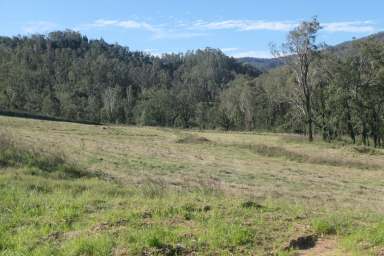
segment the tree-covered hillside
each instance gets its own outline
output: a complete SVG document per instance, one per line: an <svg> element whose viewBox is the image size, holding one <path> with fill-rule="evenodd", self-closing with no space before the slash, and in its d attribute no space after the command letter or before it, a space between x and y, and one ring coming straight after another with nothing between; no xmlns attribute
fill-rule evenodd
<svg viewBox="0 0 384 256"><path fill-rule="evenodd" d="M281 67L286 63L284 59L276 57L272 58L247 57L246 57L236 59L241 63L248 64L258 69L263 72L265 72L271 69ZM337 45L328 47L328 50L332 51L333 54L342 55L346 56L351 54L354 50L353 44L357 41L360 42L368 40L375 40L379 41L384 42L384 32L378 32L380 33L373 34L367 37L359 38L360 39L355 39L338 44Z"/></svg>
<svg viewBox="0 0 384 256"><path fill-rule="evenodd" d="M282 59L278 58L268 58L248 57L241 57L243 58L238 58L238 60L241 64L242 63L251 65L260 70L264 72L277 67L284 65L284 61Z"/></svg>
<svg viewBox="0 0 384 256"><path fill-rule="evenodd" d="M109 44L102 40L89 40L84 36L74 31L58 31L43 35L34 35L27 37L0 37L0 110L19 111L73 120L175 127L197 127L203 129L248 130L262 130L292 132L311 135L319 135L328 141L344 139L348 136L350 142L378 146L384 145L384 44L379 34L336 47L323 49L315 40L317 30L307 29L311 22L304 22L288 34L288 42L290 56L282 59L285 65L264 72L225 55L219 50L209 48L180 54L170 54L159 57L133 51L116 44Z"/></svg>
<svg viewBox="0 0 384 256"><path fill-rule="evenodd" d="M77 32L69 31L58 31L43 35L34 35L27 37L0 37L0 110L22 111L76 120L82 120L125 123L136 123L148 125L161 125L187 127L204 124L207 115L217 107L217 100L222 92L237 76L242 75L253 78L261 74L257 69L241 64L226 56L218 50L208 48L182 54L165 55L160 58L143 53L130 50L117 44L109 44L102 40L90 40Z"/></svg>

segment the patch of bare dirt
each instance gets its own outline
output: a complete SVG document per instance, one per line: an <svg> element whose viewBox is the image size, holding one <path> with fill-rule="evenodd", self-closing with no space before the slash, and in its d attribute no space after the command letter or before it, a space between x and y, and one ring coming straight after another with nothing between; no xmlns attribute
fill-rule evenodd
<svg viewBox="0 0 384 256"><path fill-rule="evenodd" d="M338 248L336 239L332 238L321 238L319 239L318 239L314 246L311 248L300 250L299 251L297 255L300 256L342 256L340 255L346 256L350 254L343 252L341 252Z"/></svg>
<svg viewBox="0 0 384 256"><path fill-rule="evenodd" d="M129 252L128 249L124 248L120 248L120 247L118 248L114 248L112 255L115 256L129 256Z"/></svg>
<svg viewBox="0 0 384 256"><path fill-rule="evenodd" d="M382 248L378 250L376 254L376 256L384 256L384 248Z"/></svg>
<svg viewBox="0 0 384 256"><path fill-rule="evenodd" d="M125 227L128 222L128 221L124 219L121 219L114 222L105 222L94 225L94 226L87 230L80 231L74 231L62 232L60 231L54 232L50 234L46 237L41 239L43 240L42 241L50 240L51 241L57 241L71 239L78 237L82 234L86 233L87 234L93 234L105 231L117 231Z"/></svg>
<svg viewBox="0 0 384 256"><path fill-rule="evenodd" d="M184 255L186 256L195 255L194 251L189 250L181 244L177 244L174 246L166 244L159 244L158 246L149 248L144 248L141 254L143 256L147 256L160 255L169 256Z"/></svg>

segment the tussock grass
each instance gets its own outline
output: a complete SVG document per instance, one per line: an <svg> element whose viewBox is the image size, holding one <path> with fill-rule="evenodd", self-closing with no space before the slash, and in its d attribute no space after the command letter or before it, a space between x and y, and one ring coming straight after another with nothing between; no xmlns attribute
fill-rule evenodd
<svg viewBox="0 0 384 256"><path fill-rule="evenodd" d="M384 204L381 194L383 185L383 160L378 153L358 152L351 146L338 146L317 142L312 144L294 139L285 144L280 144L284 135L210 131L199 132L157 128L112 126L106 128L76 124L5 118L0 118L0 125L12 131L13 137L2 136L0 176L0 255L215 255L295 255L296 241L309 235L326 236L342 241L341 245L356 255L376 255L384 245L382 237L382 211ZM179 143L178 139L186 137L189 133L194 139ZM196 141L195 137L205 137L209 143ZM378 171L367 171L367 165L376 166ZM71 167L76 175L71 174Z"/></svg>
<svg viewBox="0 0 384 256"><path fill-rule="evenodd" d="M349 160L351 159L346 160L342 158L335 158L331 156L325 156L311 155L297 152L288 150L283 147L277 146L273 146L262 144L251 144L247 145L240 145L239 147L243 148L248 149L257 154L268 157L277 157L284 158L288 160L297 162L302 163L306 163L324 165L340 167L344 167L364 169L379 169L382 167L374 163L371 164L358 161Z"/></svg>
<svg viewBox="0 0 384 256"><path fill-rule="evenodd" d="M204 137L195 135L193 134L186 134L188 135L184 135L183 137L176 140L177 143L182 143L186 144L193 143L205 143L210 142L210 140Z"/></svg>
<svg viewBox="0 0 384 256"><path fill-rule="evenodd" d="M279 247L282 242L278 239L282 233L287 234L286 227L292 225L286 219L287 215L296 215L295 211L286 211L283 216L275 215L272 219L269 212L263 212L256 208L243 208L238 199L204 193L200 190L176 191L171 189L160 196L148 195L146 186L125 186L98 179L53 180L46 177L25 175L21 176L13 172L0 176L0 205L0 229L0 252L13 255L111 255L118 252L122 255L186 255L190 254L207 255L215 253L222 255L242 255L252 253L262 254ZM258 243L258 247L253 246Z"/></svg>
<svg viewBox="0 0 384 256"><path fill-rule="evenodd" d="M384 155L384 151L383 151L379 149L374 148L365 146L354 146L353 149L355 151L358 153L362 154L377 155Z"/></svg>
<svg viewBox="0 0 384 256"><path fill-rule="evenodd" d="M342 243L345 247L355 252L356 255L371 255L373 256L382 255L384 251L384 221L382 220L372 225L356 229L351 230L350 234L349 234L343 238Z"/></svg>
<svg viewBox="0 0 384 256"><path fill-rule="evenodd" d="M355 223L356 226L357 225L350 216L346 215L336 214L332 214L324 217L314 218L311 223L311 224L315 232L320 235L344 235L349 233L353 227Z"/></svg>
<svg viewBox="0 0 384 256"><path fill-rule="evenodd" d="M40 175L61 178L79 178L87 176L92 176L92 174L83 170L74 164L69 162L61 152L43 152L34 147L24 145L16 140L13 136L5 132L0 132L0 165L4 167L28 167L27 173L34 175Z"/></svg>
<svg viewBox="0 0 384 256"><path fill-rule="evenodd" d="M304 143L302 144L308 143L308 139L307 136L296 134L285 134L281 136L281 140L282 142L291 143ZM315 138L316 140L316 137Z"/></svg>
<svg viewBox="0 0 384 256"><path fill-rule="evenodd" d="M167 185L163 179L155 179L148 177L143 181L141 182L140 187L144 197L149 198L160 198L164 196L167 192Z"/></svg>
<svg viewBox="0 0 384 256"><path fill-rule="evenodd" d="M176 190L168 187L166 182L161 179L147 178L137 186L126 186L92 175L68 163L64 157L51 153L40 152L36 149L23 146L8 135L3 135L0 150L2 163L6 171L0 174L0 232L0 254L6 255L113 255L184 255L195 253L241 254L248 251L254 251L252 244L263 235L260 229L258 236L254 232L254 228L268 227L245 224L252 213L252 209L246 209L231 198L227 198L222 194L216 193L217 184L212 181L201 181L197 187L188 187ZM268 243L275 243L271 239Z"/></svg>

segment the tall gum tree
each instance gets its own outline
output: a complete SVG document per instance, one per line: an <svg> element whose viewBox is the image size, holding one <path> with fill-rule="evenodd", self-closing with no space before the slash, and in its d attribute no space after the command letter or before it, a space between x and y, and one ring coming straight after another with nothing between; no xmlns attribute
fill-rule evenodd
<svg viewBox="0 0 384 256"><path fill-rule="evenodd" d="M310 69L315 59L318 55L320 46L316 42L317 33L321 28L320 23L315 16L311 21L302 21L299 25L289 32L285 43L283 43L281 52L275 51L275 54L285 55L284 58L295 73L298 99L295 103L296 105L304 114L307 126L308 137L309 141L313 141L313 130L314 118L312 106L313 86L309 78Z"/></svg>

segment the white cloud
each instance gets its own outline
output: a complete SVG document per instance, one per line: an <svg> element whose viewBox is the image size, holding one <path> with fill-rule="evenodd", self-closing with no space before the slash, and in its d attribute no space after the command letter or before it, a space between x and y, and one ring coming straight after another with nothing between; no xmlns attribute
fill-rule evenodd
<svg viewBox="0 0 384 256"><path fill-rule="evenodd" d="M117 20L111 20L99 19L97 20L96 20L91 24L89 26L99 27L103 27L112 26L116 25L118 22Z"/></svg>
<svg viewBox="0 0 384 256"><path fill-rule="evenodd" d="M294 22L284 21L269 21L247 20L223 20L225 21L212 22L198 21L194 23L194 27L198 29L217 30L224 30L224 29L228 30L232 29L233 30L245 31L262 30L286 31L288 31L298 24Z"/></svg>
<svg viewBox="0 0 384 256"><path fill-rule="evenodd" d="M93 23L80 27L88 29L96 27L97 28L101 28L112 27L126 29L140 29L152 33L153 39L177 39L190 38L205 35L205 33L199 32L194 32L183 29L184 24L170 25L156 25L148 23L148 22L132 20L115 20L97 19Z"/></svg>
<svg viewBox="0 0 384 256"><path fill-rule="evenodd" d="M145 49L142 51L148 54L159 57L163 54L157 49L149 48L147 49Z"/></svg>
<svg viewBox="0 0 384 256"><path fill-rule="evenodd" d="M324 31L331 32L341 32L362 33L371 33L376 31L375 24L371 21L351 21L347 22L338 22L324 23L322 24Z"/></svg>
<svg viewBox="0 0 384 256"><path fill-rule="evenodd" d="M246 31L257 31L264 30L280 32L287 32L297 26L300 22L296 21L268 21L258 20L234 19L218 21L213 21L197 20L188 22L179 20L172 20L168 23L158 24L140 20L129 19L127 20L105 19L97 19L91 23L80 25L77 30L85 30L97 28L117 28L127 30L139 30L146 31L151 34L152 39L186 39L196 37L206 36L212 31L223 30ZM321 24L325 33L343 32L356 33L371 33L377 31L373 22L369 21L343 21L339 22L330 22ZM37 22L25 27L25 31L29 32L42 31L48 31L55 27L55 24L47 22ZM223 49L224 52L232 52L236 49Z"/></svg>
<svg viewBox="0 0 384 256"><path fill-rule="evenodd" d="M152 25L146 22L141 22L133 20L123 20L121 21L117 20L113 20L99 19L88 25L90 27L118 27L126 29L141 29L146 30L152 32L156 32L161 31L157 28L156 28Z"/></svg>
<svg viewBox="0 0 384 256"><path fill-rule="evenodd" d="M51 31L58 28L58 25L52 22L48 21L37 21L35 22L30 22L26 24L26 25L22 27L22 30L27 33L33 34L34 33L43 33Z"/></svg>
<svg viewBox="0 0 384 256"><path fill-rule="evenodd" d="M192 28L196 29L205 30L226 30L249 31L263 30L278 31L288 31L292 29L297 26L300 22L286 21L272 21L250 20L226 20L222 21L210 22L199 20L193 24ZM322 23L323 29L326 32L339 32L362 33L371 33L376 31L375 24L371 21L343 21L341 22L336 22Z"/></svg>
<svg viewBox="0 0 384 256"><path fill-rule="evenodd" d="M233 47L231 48L221 48L221 51L225 53L228 52L232 52L237 51L240 49L238 48Z"/></svg>
<svg viewBox="0 0 384 256"><path fill-rule="evenodd" d="M297 26L299 22L291 21L274 21L231 19L232 20L215 21L211 22L202 20L198 20L190 23L179 21L168 24L152 24L145 21L131 20L97 19L91 23L78 26L76 30L90 29L95 28L107 28L136 29L150 32L154 39L185 39L194 37L205 36L209 30L225 30L248 31L266 30L287 32ZM372 33L377 31L374 21L342 21L340 22L334 22L322 23L323 31L331 33L338 32L361 33ZM28 23L21 29L27 33L44 33L59 28L58 24L48 21L38 21Z"/></svg>

